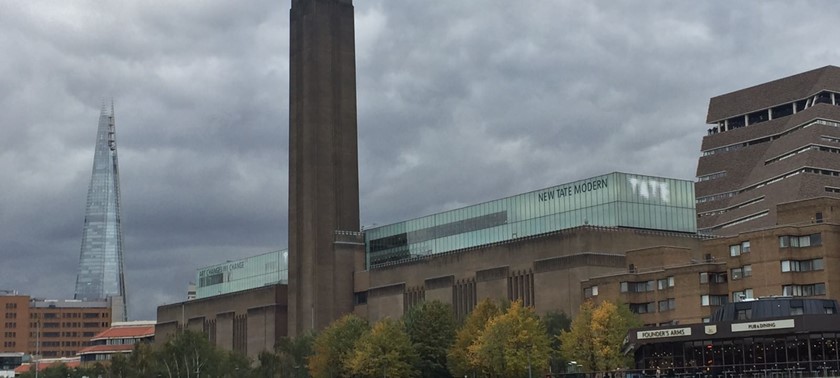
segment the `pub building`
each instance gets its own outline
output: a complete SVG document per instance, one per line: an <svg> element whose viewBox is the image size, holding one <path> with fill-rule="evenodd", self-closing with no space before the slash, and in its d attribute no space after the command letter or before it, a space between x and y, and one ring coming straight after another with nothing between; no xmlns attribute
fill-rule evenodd
<svg viewBox="0 0 840 378"><path fill-rule="evenodd" d="M839 306L835 300L813 299L797 299L789 297L773 297L731 303L721 306L713 315L709 323L647 327L631 330L628 335L628 352L634 354L635 369L644 375L661 376L836 376L840 373L838 346L840 340L840 316L837 312Z"/></svg>

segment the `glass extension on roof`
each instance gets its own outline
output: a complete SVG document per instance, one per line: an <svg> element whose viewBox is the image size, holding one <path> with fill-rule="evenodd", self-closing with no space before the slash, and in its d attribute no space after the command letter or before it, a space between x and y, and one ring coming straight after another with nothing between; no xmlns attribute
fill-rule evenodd
<svg viewBox="0 0 840 378"><path fill-rule="evenodd" d="M694 189L692 181L629 174L617 172L591 178L406 221L365 230L367 267L403 262L410 259L546 233L588 224L598 226L639 228L692 233L696 232L696 220Z"/></svg>
<svg viewBox="0 0 840 378"><path fill-rule="evenodd" d="M198 269L196 273L196 299L209 297L275 284L285 284L288 280L288 251L284 249L242 259L214 265Z"/></svg>

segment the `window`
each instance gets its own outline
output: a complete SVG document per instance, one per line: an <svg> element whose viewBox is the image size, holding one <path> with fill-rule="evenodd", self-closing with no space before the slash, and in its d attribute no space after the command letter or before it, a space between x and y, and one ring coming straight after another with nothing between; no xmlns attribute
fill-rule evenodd
<svg viewBox="0 0 840 378"><path fill-rule="evenodd" d="M629 306L631 312L638 314L652 313L655 312L654 302L650 302L646 303L630 303Z"/></svg>
<svg viewBox="0 0 840 378"><path fill-rule="evenodd" d="M825 283L814 283L816 284L796 285L784 285L782 288L783 295L788 296L808 296L825 295Z"/></svg>
<svg viewBox="0 0 840 378"><path fill-rule="evenodd" d="M368 293L369 292L366 291L362 292L358 292L354 293L354 305L359 305L366 304L367 302L368 297Z"/></svg>
<svg viewBox="0 0 840 378"><path fill-rule="evenodd" d="M584 289L584 297L586 298L590 298L598 295L598 286L593 286Z"/></svg>
<svg viewBox="0 0 840 378"><path fill-rule="evenodd" d="M779 244L781 248L792 247L797 248L804 247L817 246L821 245L821 234L817 233L818 234L814 234L802 236L779 236Z"/></svg>
<svg viewBox="0 0 840 378"><path fill-rule="evenodd" d="M668 298L668 299L661 301L658 302L658 304L659 312L663 312L675 309L675 299L673 298Z"/></svg>
<svg viewBox="0 0 840 378"><path fill-rule="evenodd" d="M750 243L749 241L745 241L739 244L731 245L730 246L730 256L735 257L735 256L739 256L743 253L749 253L750 251Z"/></svg>
<svg viewBox="0 0 840 378"><path fill-rule="evenodd" d="M673 276L669 276L669 277L662 279L657 280L658 291L659 290L665 290L663 289L674 287L674 282L675 284L674 278Z"/></svg>
<svg viewBox="0 0 840 378"><path fill-rule="evenodd" d="M751 314L752 310L751 307L748 307L740 309L736 309L736 320L747 320L751 319Z"/></svg>
<svg viewBox="0 0 840 378"><path fill-rule="evenodd" d="M655 281L651 280L650 281L630 282L620 282L620 290L622 293L627 292L635 293L644 292L655 291Z"/></svg>
<svg viewBox="0 0 840 378"><path fill-rule="evenodd" d="M701 295L701 306L717 306L726 304L728 301L728 295Z"/></svg>
<svg viewBox="0 0 840 378"><path fill-rule="evenodd" d="M781 261L781 272L802 272L818 270L824 270L824 264L823 259L819 258L820 259L806 260L785 260Z"/></svg>
<svg viewBox="0 0 840 378"><path fill-rule="evenodd" d="M711 282L712 283L727 283L727 272L720 273L710 272L701 272L700 275L700 283L702 284Z"/></svg>
<svg viewBox="0 0 840 378"><path fill-rule="evenodd" d="M754 298L753 291L753 289L746 289L742 291L736 291L732 293L732 301L735 302L740 302L745 300Z"/></svg>
<svg viewBox="0 0 840 378"><path fill-rule="evenodd" d="M740 267L731 269L731 272L730 272L732 280L737 280L742 278L751 276L751 265L747 265Z"/></svg>

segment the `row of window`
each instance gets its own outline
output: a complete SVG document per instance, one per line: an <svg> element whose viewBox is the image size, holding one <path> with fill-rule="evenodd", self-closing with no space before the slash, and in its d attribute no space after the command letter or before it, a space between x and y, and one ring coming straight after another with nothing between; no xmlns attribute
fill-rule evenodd
<svg viewBox="0 0 840 378"><path fill-rule="evenodd" d="M700 175L697 179L698 182L703 182L727 176L726 175L726 171L719 171L721 172L717 172L701 176Z"/></svg>
<svg viewBox="0 0 840 378"><path fill-rule="evenodd" d="M16 332L4 332L4 337L8 338L12 338L16 337Z"/></svg>
<svg viewBox="0 0 840 378"><path fill-rule="evenodd" d="M787 235L779 237L779 245L784 248L791 247L804 247L817 246L822 245L821 234L817 233L815 234L800 236L789 236Z"/></svg>
<svg viewBox="0 0 840 378"><path fill-rule="evenodd" d="M745 241L739 244L731 245L730 246L730 256L735 257L735 256L739 256L743 253L749 253L751 249L750 245L750 241Z"/></svg>
<svg viewBox="0 0 840 378"><path fill-rule="evenodd" d="M675 298L668 298L668 299L656 302L636 303L631 303L628 305L631 312L639 314L653 313L657 311L662 312L670 311L675 309Z"/></svg>
<svg viewBox="0 0 840 378"><path fill-rule="evenodd" d="M9 348L14 347L16 346L16 342L12 341L8 341L4 342L4 347Z"/></svg>
<svg viewBox="0 0 840 378"><path fill-rule="evenodd" d="M752 317L752 306L740 308L736 304L736 320L750 320ZM798 305L791 304L790 309L790 315L804 315L804 308L800 301ZM830 307L824 307L823 310L825 314L834 314L836 309L832 306ZM751 292L751 288L747 290Z"/></svg>
<svg viewBox="0 0 840 378"><path fill-rule="evenodd" d="M809 260L787 260L781 261L781 272L802 272L820 270L824 270L824 263L822 257L817 259Z"/></svg>
<svg viewBox="0 0 840 378"><path fill-rule="evenodd" d="M654 289L663 290L669 288L673 288L675 285L675 280L673 276L670 276L662 279L636 282L624 281L620 283L620 292L624 293L627 292L635 293L644 292L650 292L656 290ZM597 287L594 287L596 292L590 295L591 296L597 295ZM586 288L584 291L586 297Z"/></svg>
<svg viewBox="0 0 840 378"><path fill-rule="evenodd" d="M785 235L779 237L779 244L781 248L794 247L804 247L817 246L822 245L821 234L817 233L815 234L800 236ZM739 244L734 244L729 246L730 254L731 257L735 257L745 253L749 253L751 250L750 241L744 241ZM822 218L821 213L818 213L818 218Z"/></svg>
<svg viewBox="0 0 840 378"><path fill-rule="evenodd" d="M108 313L104 313L86 312L85 313L71 312L61 313L61 314L53 312L47 312L43 313L43 319L56 319L60 317L63 318L84 318L88 319L99 318L107 318L109 317ZM33 313L29 315L31 319L37 319L39 314Z"/></svg>
<svg viewBox="0 0 840 378"><path fill-rule="evenodd" d="M5 319L16 319L16 317L17 313L13 312L8 312L6 313L5 314Z"/></svg>
<svg viewBox="0 0 840 378"><path fill-rule="evenodd" d="M779 182L785 179L793 177L803 173L806 174L816 174L836 177L840 175L840 171L826 169L806 167L788 172L753 185L747 187L732 191L699 197L696 198L695 203L698 204L730 198L742 193L761 188L765 186ZM727 224L731 226L732 224Z"/></svg>
<svg viewBox="0 0 840 378"><path fill-rule="evenodd" d="M5 305L5 309L16 309L17 307L17 303L6 303Z"/></svg>
<svg viewBox="0 0 840 378"><path fill-rule="evenodd" d="M716 306L723 305L728 303L728 295L701 295L701 306Z"/></svg>
<svg viewBox="0 0 840 378"><path fill-rule="evenodd" d="M8 329L13 328L17 328L16 322L5 322L4 327Z"/></svg>
<svg viewBox="0 0 840 378"><path fill-rule="evenodd" d="M825 283L814 283L816 284L796 285L784 285L782 288L782 295L789 296L805 296L826 295L826 288Z"/></svg>

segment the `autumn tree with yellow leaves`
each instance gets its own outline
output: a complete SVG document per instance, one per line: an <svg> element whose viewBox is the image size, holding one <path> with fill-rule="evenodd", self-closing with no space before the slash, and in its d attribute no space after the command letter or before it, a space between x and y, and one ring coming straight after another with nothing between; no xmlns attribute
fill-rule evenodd
<svg viewBox="0 0 840 378"><path fill-rule="evenodd" d="M551 354L550 340L544 325L531 307L524 307L521 301L514 301L506 312L490 319L483 330L473 344L467 347L475 365L484 367L491 376L511 377L520 376L528 376L531 371L539 374L546 370Z"/></svg>
<svg viewBox="0 0 840 378"><path fill-rule="evenodd" d="M580 307L578 315L573 319L570 331L564 331L558 336L561 341L561 354L566 360L574 361L586 371L607 371L627 368L631 361L630 356L625 356L622 352L622 347L629 329L640 326L641 322L625 305L604 301L595 306L591 301L586 301Z"/></svg>

